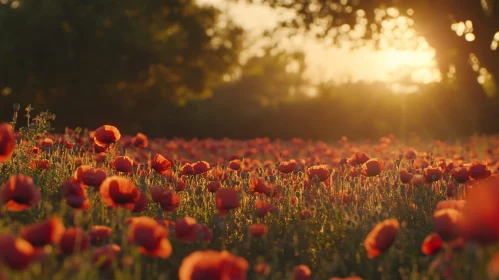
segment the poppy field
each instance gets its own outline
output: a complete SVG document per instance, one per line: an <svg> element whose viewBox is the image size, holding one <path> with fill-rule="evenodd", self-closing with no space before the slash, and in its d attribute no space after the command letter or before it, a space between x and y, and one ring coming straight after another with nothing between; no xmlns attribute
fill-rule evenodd
<svg viewBox="0 0 499 280"><path fill-rule="evenodd" d="M422 140L415 136L405 142L392 135L369 141L351 141L344 137L332 143L300 139L274 140L263 138L242 141L227 139L149 139L145 134L121 135L118 127L109 125L88 129L74 128L59 132L50 131L50 114L42 113L24 127L5 122L0 124L0 279L218 279L222 280L269 279L499 279L499 136L475 136L463 141L449 142Z"/></svg>

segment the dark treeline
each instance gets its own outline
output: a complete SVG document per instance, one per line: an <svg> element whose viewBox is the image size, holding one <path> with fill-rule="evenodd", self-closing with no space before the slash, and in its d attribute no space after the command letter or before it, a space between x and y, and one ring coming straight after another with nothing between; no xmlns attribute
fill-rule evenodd
<svg viewBox="0 0 499 280"><path fill-rule="evenodd" d="M394 94L385 89L385 83L372 84L356 83L331 88L314 98L302 96L287 100L275 105L264 106L253 96L248 96L244 90L234 92L230 86L217 90L212 98L207 100L191 102L182 107L166 103L151 102L147 107L149 111L140 112L124 111L117 105L99 112L99 118L90 117L82 123L76 123L70 112L51 110L59 116L54 124L59 132L65 127L85 126L92 129L104 123L116 124L124 133L132 134L141 131L152 137L196 137L231 138L244 139L256 137L286 138L299 137L309 139L335 140L344 135L352 139L371 138L378 137L392 133L400 137L410 137L412 132L426 138L449 139L468 136L474 133L497 133L498 100L486 98L481 92L474 95L464 94L452 88L437 84L424 86L420 92L412 94ZM2 103L2 120L8 119L12 115L7 112ZM90 115L97 113L90 108L86 114Z"/></svg>

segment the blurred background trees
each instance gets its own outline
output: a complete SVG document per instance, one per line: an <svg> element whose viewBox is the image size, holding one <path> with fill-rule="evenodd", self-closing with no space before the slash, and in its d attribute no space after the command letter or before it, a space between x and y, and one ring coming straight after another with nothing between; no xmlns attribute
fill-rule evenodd
<svg viewBox="0 0 499 280"><path fill-rule="evenodd" d="M80 0L52 1L18 0L0 0L0 120L10 120L12 103L31 104L38 110L47 109L57 114L56 128L83 126L93 128L105 123L115 124L125 133L143 132L151 136L210 137L246 138L267 136L275 138L303 137L330 140L346 135L352 138L378 137L390 133L410 138L413 131L423 136L446 139L478 133L499 133L495 120L499 115L499 102L495 80L499 73L498 51L499 39L499 1L485 0L454 1L410 0L261 0L264 5L289 9L296 15L268 33L271 43L265 44L259 54L240 59L250 46L245 31L216 7L197 4L194 0L142 1ZM358 48L364 46L382 49L388 46L398 48L408 28L412 28L435 49L437 63L443 80L439 83L420 85L417 94L395 94L382 82L371 83L357 82L312 84L304 75L307 66L304 53L299 51L288 52L278 46L277 32L315 34L318 38L329 39L334 47Z"/></svg>

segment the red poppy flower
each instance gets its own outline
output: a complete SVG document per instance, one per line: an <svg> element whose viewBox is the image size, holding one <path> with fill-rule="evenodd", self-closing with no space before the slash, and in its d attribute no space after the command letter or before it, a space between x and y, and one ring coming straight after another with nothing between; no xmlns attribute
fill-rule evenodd
<svg viewBox="0 0 499 280"><path fill-rule="evenodd" d="M135 203L139 200L140 196L140 191L135 185L132 181L127 178L116 176L111 176L103 181L100 187L100 195L102 200L105 205L112 207L122 207L126 208L130 210L134 209Z"/></svg>
<svg viewBox="0 0 499 280"><path fill-rule="evenodd" d="M167 192L163 192L160 198L159 202L162 209L166 212L170 213L175 211L179 206L181 202L181 197L176 194L175 192L171 191L165 191Z"/></svg>
<svg viewBox="0 0 499 280"><path fill-rule="evenodd" d="M108 269L112 267L112 263L119 255L121 251L121 249L118 245L114 244L109 244L104 246L100 247L94 249L93 256L93 262L96 266L98 268L102 270L104 270Z"/></svg>
<svg viewBox="0 0 499 280"><path fill-rule="evenodd" d="M326 181L329 177L330 173L329 168L327 165L316 165L318 166L313 166L307 169L307 174L310 179L312 179L315 177L316 177L322 182Z"/></svg>
<svg viewBox="0 0 499 280"><path fill-rule="evenodd" d="M313 216L313 212L312 211L308 209L305 209L300 211L300 219L302 220L306 220L312 217Z"/></svg>
<svg viewBox="0 0 499 280"><path fill-rule="evenodd" d="M239 199L236 190L229 188L220 188L220 189L216 191L215 195L216 205L218 209L221 216L225 215L226 212L230 210L238 208L240 205Z"/></svg>
<svg viewBox="0 0 499 280"><path fill-rule="evenodd" d="M134 207L132 210L132 212L136 213L140 213L144 211L147 207L149 202L147 197L143 191L139 191L139 198L135 203Z"/></svg>
<svg viewBox="0 0 499 280"><path fill-rule="evenodd" d="M422 252L426 255L432 255L439 251L441 248L443 244L443 242L440 236L436 233L430 233L424 240L422 244Z"/></svg>
<svg viewBox="0 0 499 280"><path fill-rule="evenodd" d="M200 224L198 224L196 220L190 217L186 216L177 220L175 223L175 235L178 240L185 243L192 243L197 241L199 234L203 230L203 226Z"/></svg>
<svg viewBox="0 0 499 280"><path fill-rule="evenodd" d="M99 245L109 237L111 236L112 230L110 227L96 225L98 226L93 226L90 231L90 241L93 246L95 246Z"/></svg>
<svg viewBox="0 0 499 280"><path fill-rule="evenodd" d="M154 219L147 217L138 217L133 220L129 228L129 243L136 244L139 248L140 253L149 256L164 258L165 259L170 257L172 253L172 247L170 241L167 239L168 235L168 229L159 225Z"/></svg>
<svg viewBox="0 0 499 280"><path fill-rule="evenodd" d="M0 263L2 263L7 267L13 270L23 270L27 268L37 257L37 253L33 247L30 243L22 239L6 233L0 233L0 248L3 248L0 251Z"/></svg>
<svg viewBox="0 0 499 280"><path fill-rule="evenodd" d="M118 156L112 163L112 165L115 170L119 172L129 173L133 173L133 166L134 164L133 159L127 156Z"/></svg>
<svg viewBox="0 0 499 280"><path fill-rule="evenodd" d="M367 252L368 259L372 259L382 254L381 253L387 250L391 247L395 240L399 230L400 224L396 219L388 219L376 225L373 229L367 236L364 242L364 246Z"/></svg>
<svg viewBox="0 0 499 280"><path fill-rule="evenodd" d="M296 160L293 159L288 161L283 161L279 163L278 168L279 172L286 174L291 173L293 172L297 164Z"/></svg>
<svg viewBox="0 0 499 280"><path fill-rule="evenodd" d="M386 163L382 160L375 158L371 158L366 162L362 164L362 174L367 177L370 177L379 175L384 168Z"/></svg>
<svg viewBox="0 0 499 280"><path fill-rule="evenodd" d="M462 221L462 213L455 209L449 208L438 210L433 214L433 221L435 232L445 241L453 240L459 236L459 228Z"/></svg>
<svg viewBox="0 0 499 280"><path fill-rule="evenodd" d="M43 160L34 159L29 162L28 167L33 170L46 170L50 169L51 165L50 161L45 159Z"/></svg>
<svg viewBox="0 0 499 280"><path fill-rule="evenodd" d="M368 161L370 158L368 155L362 152L356 152L348 159L348 163L351 165L360 165Z"/></svg>
<svg viewBox="0 0 499 280"><path fill-rule="evenodd" d="M309 267L305 265L301 264L302 265L295 266L293 269L293 274L292 279L295 280L309 280L311 277L311 271Z"/></svg>
<svg viewBox="0 0 499 280"><path fill-rule="evenodd" d="M264 224L253 224L249 226L249 231L252 236L257 237L262 237L268 234L268 227Z"/></svg>
<svg viewBox="0 0 499 280"><path fill-rule="evenodd" d="M470 176L471 177L476 180L482 180L487 178L491 175L491 171L490 171L485 163L480 162L476 161L477 162L473 162L469 168L468 168Z"/></svg>
<svg viewBox="0 0 499 280"><path fill-rule="evenodd" d="M238 159L234 159L229 162L229 167L231 170L238 171L241 169L241 161Z"/></svg>
<svg viewBox="0 0 499 280"><path fill-rule="evenodd" d="M204 161L197 161L196 163L192 164L192 169L193 167L194 174L201 174L206 172L209 171L210 167L210 165L208 162Z"/></svg>
<svg viewBox="0 0 499 280"><path fill-rule="evenodd" d="M151 168L155 170L158 174L163 175L167 174L170 169L171 171L172 166L172 162L168 159L159 154L156 154L150 164L151 164Z"/></svg>
<svg viewBox="0 0 499 280"><path fill-rule="evenodd" d="M184 176L194 175L195 174L194 169L192 165L188 163L187 163L183 165L180 170L181 175Z"/></svg>
<svg viewBox="0 0 499 280"><path fill-rule="evenodd" d="M207 190L212 193L216 192L216 191L222 187L221 183L218 181L212 181L207 184Z"/></svg>
<svg viewBox="0 0 499 280"><path fill-rule="evenodd" d="M1 123L0 126L0 163L2 163L8 161L11 157L15 149L16 143L15 134L14 136L14 131L11 125L7 123Z"/></svg>
<svg viewBox="0 0 499 280"><path fill-rule="evenodd" d="M121 135L119 131L116 127L109 125L103 125L95 130L94 135L94 141L97 145L102 147L106 147L118 141L121 137Z"/></svg>
<svg viewBox="0 0 499 280"><path fill-rule="evenodd" d="M68 255L72 254L76 252L83 252L87 250L90 246L90 239L88 235L82 228L77 227L73 227L66 230L63 235L59 243L60 249L62 253Z"/></svg>
<svg viewBox="0 0 499 280"><path fill-rule="evenodd" d="M499 179L496 178L483 181L482 183L470 189L467 198L467 202L463 209L463 215L462 232L465 238L469 240L474 240L482 244L488 244L497 242L499 238Z"/></svg>
<svg viewBox="0 0 499 280"><path fill-rule="evenodd" d="M272 187L267 184L263 178L259 178L253 177L250 181L250 190L254 191L254 192L270 195L272 191Z"/></svg>
<svg viewBox="0 0 499 280"><path fill-rule="evenodd" d="M400 170L399 174L401 182L404 184L409 184L411 181L414 175L406 170Z"/></svg>
<svg viewBox="0 0 499 280"><path fill-rule="evenodd" d="M65 228L60 218L52 217L40 223L25 226L21 228L20 236L27 241L34 247L42 247L49 244L58 244L62 236L65 231Z"/></svg>
<svg viewBox="0 0 499 280"><path fill-rule="evenodd" d="M437 181L441 179L443 175L443 172L441 168L439 167L428 167L424 169L424 178L426 183L431 183Z"/></svg>
<svg viewBox="0 0 499 280"><path fill-rule="evenodd" d="M469 180L470 176L468 168L464 167L456 167L451 170L451 176L459 183L464 183Z"/></svg>
<svg viewBox="0 0 499 280"><path fill-rule="evenodd" d="M179 269L179 280L194 280L217 279L230 279L247 280L248 262L243 258L235 256L226 251L220 251L207 250L205 251L196 251L184 258Z"/></svg>
<svg viewBox="0 0 499 280"><path fill-rule="evenodd" d="M102 183L107 177L107 176L106 172L100 169L97 169L87 165L82 165L77 168L77 169L74 174L73 178L83 182L85 185L92 186L98 188L99 188Z"/></svg>
<svg viewBox="0 0 499 280"><path fill-rule="evenodd" d="M146 135L142 133L137 133L136 136L131 139L131 144L139 148L146 148L148 145L149 144L148 139Z"/></svg>
<svg viewBox="0 0 499 280"><path fill-rule="evenodd" d="M45 147L52 148L54 144L54 143L53 139L49 138L45 138L41 141L40 145L41 147Z"/></svg>
<svg viewBox="0 0 499 280"><path fill-rule="evenodd" d="M0 204L6 206L8 211L15 212L19 212L30 208L38 203L41 199L41 194L36 188L31 177L23 175L14 175L4 184L0 190Z"/></svg>
<svg viewBox="0 0 499 280"><path fill-rule="evenodd" d="M270 212L277 208L276 207L274 204L261 200L256 200L255 203L256 209L256 213L257 217L263 218L265 216Z"/></svg>

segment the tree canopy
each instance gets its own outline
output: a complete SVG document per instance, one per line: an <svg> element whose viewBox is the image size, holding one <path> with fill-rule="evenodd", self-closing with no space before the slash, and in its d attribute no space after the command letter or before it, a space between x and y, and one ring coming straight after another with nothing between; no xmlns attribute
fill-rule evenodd
<svg viewBox="0 0 499 280"><path fill-rule="evenodd" d="M280 27L287 27L296 30L304 30L313 32L316 36L332 38L335 44L341 44L347 42L353 47L369 44L377 48L385 46L400 47L396 41L403 44L406 42L407 30L412 29L419 35L424 37L429 44L436 50L436 59L443 77L456 78L461 85L465 85L471 89L476 91L477 79L486 93L492 96L496 91L493 75L499 75L499 56L496 50L499 44L499 12L499 1L495 0L333 0L261 0L272 7L286 8L295 12L296 16L284 21Z"/></svg>
<svg viewBox="0 0 499 280"><path fill-rule="evenodd" d="M120 0L59 0L49 1L27 0L7 0L0 3L0 79L0 88L5 96L10 93L12 101L24 103L34 103L35 107L48 107L60 114L70 113L76 117L70 121L84 126L92 117L91 111L115 111L118 119L123 120L124 113L145 114L156 109L151 107L156 101L163 100L182 104L188 100L210 96L212 88L221 83L223 75L231 72L238 63L238 59L242 46L243 30L228 19L221 18L220 10L209 6L198 6L194 0L142 1ZM4 103L8 105L12 104L7 96Z"/></svg>

